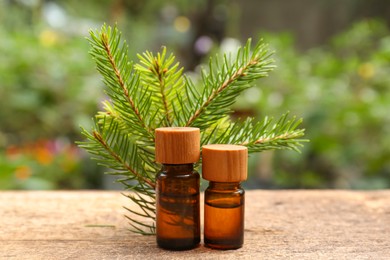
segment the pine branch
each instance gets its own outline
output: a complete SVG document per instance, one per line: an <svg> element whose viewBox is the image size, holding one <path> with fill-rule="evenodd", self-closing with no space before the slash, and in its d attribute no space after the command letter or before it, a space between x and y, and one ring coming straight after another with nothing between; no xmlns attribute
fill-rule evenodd
<svg viewBox="0 0 390 260"><path fill-rule="evenodd" d="M148 51L144 52L143 55L138 55L140 63L134 66L139 73L143 84L150 86L149 91L153 92L154 102L156 109L163 111L164 117L158 119L164 124L158 126L172 126L174 122L174 118L172 106L174 106L175 100L175 94L182 91L184 84L182 76L183 68L179 68L179 63L175 61L175 57L171 53L167 58L166 48L162 47L162 52L155 55Z"/></svg>
<svg viewBox="0 0 390 260"><path fill-rule="evenodd" d="M135 179L141 183L145 183L153 189L155 188L155 184L152 179L145 177L145 174L140 173L143 169L142 163L140 163L138 149L125 133L124 135L119 128L119 124L113 119L105 116L101 122L96 124L97 128L90 133L83 128L82 134L88 138L89 142L79 142L79 146L87 150L96 157L92 158L96 160L102 165L115 170L120 174L130 172L134 176L130 179Z"/></svg>
<svg viewBox="0 0 390 260"><path fill-rule="evenodd" d="M140 83L138 73L134 71L132 63L128 61L127 54L128 47L125 42L120 46L121 40L121 35L116 28L112 29L103 25L100 32L96 32L90 31L91 38L89 40L91 47L90 53L95 61L99 72L103 75L103 80L108 88L107 93L112 100L115 107L121 114L124 121L128 122L129 128L133 130L133 134L149 139L153 139L154 133L154 129L149 128L147 120L152 105L144 102L148 100L143 97L150 95L147 91L139 88Z"/></svg>
<svg viewBox="0 0 390 260"><path fill-rule="evenodd" d="M155 188L155 184L150 180L142 176L135 170L131 167L117 154L112 150L99 132L95 131L93 131L94 140L95 138L109 154L120 164L127 170L137 178L146 183L152 188L154 189Z"/></svg>
<svg viewBox="0 0 390 260"><path fill-rule="evenodd" d="M270 71L274 68L273 62L270 58L271 55L260 39L251 53L251 40L249 39L245 47L239 49L235 59L229 58L225 54L222 60L217 56L214 60L210 60L209 65L209 73L202 69L202 77L203 85L206 86L201 94L193 90L194 87L191 81L187 79L186 84L187 100L197 99L196 105L191 108L186 107L187 113L190 117L186 119L184 125L198 127L202 130L206 129L231 112L230 107L233 104L240 93L250 87L250 83L257 79L267 76ZM222 61L222 65L218 64Z"/></svg>
<svg viewBox="0 0 390 260"><path fill-rule="evenodd" d="M263 121L255 122L253 118L249 118L243 122L228 123L228 126L224 127L215 126L213 136L209 138L208 142L215 143L225 144L227 143L247 146L249 153L261 152L266 150L285 149L293 150L299 152L299 148L302 147L302 142L307 142L307 140L299 138L304 137L304 129L296 129L301 124L302 120L298 120L294 117L288 121L288 113L285 113L276 123L272 125L273 120L266 117Z"/></svg>
<svg viewBox="0 0 390 260"><path fill-rule="evenodd" d="M155 186L154 177L156 170L149 166L142 158L144 151L139 150L135 142L123 130L120 123L118 123L114 117L100 113L97 117L94 130L90 133L84 129L82 133L86 136L88 140L84 142L79 142L79 146L85 149L95 157L91 158L97 160L99 164L113 170L108 173L110 174L123 177L116 181L122 183L126 188L135 194L127 196L137 203L139 209L144 212L148 212L149 218L154 219ZM133 230L138 232L140 228L138 222L134 220L131 224L135 230ZM149 225L149 231L144 231L146 235L149 232L153 233L154 225ZM149 175L147 171L155 173ZM132 216L127 219L133 220ZM131 210L130 213L135 214Z"/></svg>

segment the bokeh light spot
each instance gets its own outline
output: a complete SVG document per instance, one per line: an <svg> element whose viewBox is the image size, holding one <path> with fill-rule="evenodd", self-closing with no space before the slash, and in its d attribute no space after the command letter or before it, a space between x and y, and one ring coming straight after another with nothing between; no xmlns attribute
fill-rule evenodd
<svg viewBox="0 0 390 260"><path fill-rule="evenodd" d="M191 23L189 19L187 17L183 16L179 16L175 18L174 23L174 27L177 31L182 33L186 32L190 29L191 25Z"/></svg>

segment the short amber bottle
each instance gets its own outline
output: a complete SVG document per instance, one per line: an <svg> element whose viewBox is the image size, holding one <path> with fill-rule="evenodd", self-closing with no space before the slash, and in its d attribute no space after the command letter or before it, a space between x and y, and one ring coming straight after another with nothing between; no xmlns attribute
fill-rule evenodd
<svg viewBox="0 0 390 260"><path fill-rule="evenodd" d="M185 250L194 248L198 246L200 242L200 210L199 187L200 175L193 169L193 164L199 160L200 152L200 132L198 128L194 128L174 127L175 128L160 128L156 129L156 161L162 164L162 168L156 177L156 237L158 246L165 249L174 250Z"/></svg>
<svg viewBox="0 0 390 260"><path fill-rule="evenodd" d="M226 250L229 249L236 249L242 247L244 240L244 221L245 193L239 183L247 179L247 159L248 155L246 147L235 145L207 145L202 147L202 175L204 179L209 180L209 185L205 192L204 225L204 241L205 245L211 248Z"/></svg>

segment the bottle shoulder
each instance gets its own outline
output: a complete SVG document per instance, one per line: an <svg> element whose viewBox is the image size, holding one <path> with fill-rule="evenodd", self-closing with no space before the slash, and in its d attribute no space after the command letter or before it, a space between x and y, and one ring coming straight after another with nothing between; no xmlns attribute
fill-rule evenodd
<svg viewBox="0 0 390 260"><path fill-rule="evenodd" d="M209 182L208 189L207 187L206 191L214 193L227 193L244 194L245 192L243 188L241 186L239 182L231 182L233 183L225 182Z"/></svg>
<svg viewBox="0 0 390 260"><path fill-rule="evenodd" d="M171 172L163 171L159 171L156 176L157 179L168 179L166 178L173 179L200 179L200 175L197 171L193 170L194 171L176 172Z"/></svg>
<svg viewBox="0 0 390 260"><path fill-rule="evenodd" d="M204 201L205 199L205 204L210 206L224 208L231 208L238 207L244 205L245 198L245 194L244 190L226 191L218 191L206 189L205 194Z"/></svg>

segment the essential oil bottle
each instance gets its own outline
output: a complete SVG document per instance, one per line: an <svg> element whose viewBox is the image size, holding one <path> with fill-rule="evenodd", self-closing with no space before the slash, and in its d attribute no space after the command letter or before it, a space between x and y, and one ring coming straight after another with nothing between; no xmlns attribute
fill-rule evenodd
<svg viewBox="0 0 390 260"><path fill-rule="evenodd" d="M231 249L236 249L242 247L244 239L244 219L245 193L239 183L247 179L247 163L248 153L246 147L237 145L216 145L205 145L202 149L202 177L209 181L209 185L205 192L204 225L204 242L207 247L224 250Z"/></svg>
<svg viewBox="0 0 390 260"><path fill-rule="evenodd" d="M199 128L181 127L156 128L155 137L156 161L162 164L162 168L156 177L156 231L157 243L159 247L170 250L185 250L194 248L198 246L200 242L200 206L199 187L200 177L199 173L194 170L194 163L198 161L200 156L200 132Z"/></svg>

